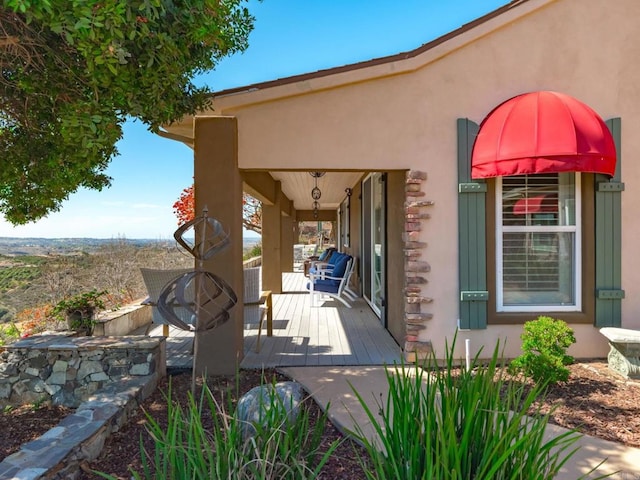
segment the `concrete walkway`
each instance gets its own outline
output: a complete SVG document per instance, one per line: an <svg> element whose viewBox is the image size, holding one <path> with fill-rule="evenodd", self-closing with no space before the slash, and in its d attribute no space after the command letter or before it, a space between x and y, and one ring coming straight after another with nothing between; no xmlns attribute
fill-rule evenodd
<svg viewBox="0 0 640 480"><path fill-rule="evenodd" d="M385 368L381 366L362 367L291 367L280 369L286 374L303 385L319 404L325 406L330 403L329 416L333 423L342 431L354 430L354 422L358 423L360 427L368 437L372 438L373 430L358 400L353 392L352 386L367 402L372 411L376 412L380 403L386 399L387 387ZM580 449L571 459L556 478L562 480L574 480L588 471L606 458L606 463L598 470L598 474L621 472L609 478L617 480L640 480L640 449L629 447L616 443L584 435L578 442ZM548 425L547 432L549 436L556 436L567 430L554 425ZM597 478L595 474L589 478Z"/></svg>

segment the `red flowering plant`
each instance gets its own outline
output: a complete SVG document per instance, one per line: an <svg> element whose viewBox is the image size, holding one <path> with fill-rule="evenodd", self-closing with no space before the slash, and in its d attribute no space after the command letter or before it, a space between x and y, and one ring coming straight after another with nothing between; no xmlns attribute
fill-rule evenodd
<svg viewBox="0 0 640 480"><path fill-rule="evenodd" d="M181 225L193 219L195 210L194 191L194 184L189 187L184 189L181 193L177 201L173 205L173 210L178 219L178 225Z"/></svg>
<svg viewBox="0 0 640 480"><path fill-rule="evenodd" d="M243 226L247 229L261 234L262 218L262 205L260 201L243 192ZM182 191L178 199L173 205L173 209L174 213L178 219L178 226L194 219L195 213L194 184Z"/></svg>
<svg viewBox="0 0 640 480"><path fill-rule="evenodd" d="M56 328L58 321L54 314L52 305L42 305L31 308L24 309L16 314L16 323L21 333L21 338L25 338L30 336L47 330Z"/></svg>

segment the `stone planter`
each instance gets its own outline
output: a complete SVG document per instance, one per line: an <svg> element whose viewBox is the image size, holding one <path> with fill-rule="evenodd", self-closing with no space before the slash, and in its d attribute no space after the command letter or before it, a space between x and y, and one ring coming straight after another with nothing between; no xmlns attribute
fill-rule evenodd
<svg viewBox="0 0 640 480"><path fill-rule="evenodd" d="M79 336L91 336L93 332L95 311L94 309L86 309L82 310L66 311L66 320L68 329L77 332Z"/></svg>

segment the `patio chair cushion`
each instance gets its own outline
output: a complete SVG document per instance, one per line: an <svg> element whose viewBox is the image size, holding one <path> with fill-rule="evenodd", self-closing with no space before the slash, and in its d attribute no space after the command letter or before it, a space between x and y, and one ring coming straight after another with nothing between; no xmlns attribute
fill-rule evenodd
<svg viewBox="0 0 640 480"><path fill-rule="evenodd" d="M336 251L329 259L328 262L329 263L334 265L339 262L342 258L348 257L350 256L345 253Z"/></svg>
<svg viewBox="0 0 640 480"><path fill-rule="evenodd" d="M333 269L336 262L343 254L335 250L330 257L324 261L317 260L312 262L310 267L308 273L314 274L320 271L325 271Z"/></svg>
<svg viewBox="0 0 640 480"><path fill-rule="evenodd" d="M321 255L319 256L318 261L322 262L328 260L329 258L336 250L335 248L328 248L324 251L323 251Z"/></svg>
<svg viewBox="0 0 640 480"><path fill-rule="evenodd" d="M341 255L341 257L336 263L331 273L332 277L342 278L344 275L346 270L347 264L351 257L348 255Z"/></svg>
<svg viewBox="0 0 640 480"><path fill-rule="evenodd" d="M335 265L339 260L348 255L335 250L327 260L323 262L319 261L313 262L313 266L308 270L312 273L323 270L329 270L333 269Z"/></svg>
<svg viewBox="0 0 640 480"><path fill-rule="evenodd" d="M326 279L316 279L313 286L315 291L331 293L337 293L340 285L340 280ZM310 281L307 285L307 289L311 288Z"/></svg>

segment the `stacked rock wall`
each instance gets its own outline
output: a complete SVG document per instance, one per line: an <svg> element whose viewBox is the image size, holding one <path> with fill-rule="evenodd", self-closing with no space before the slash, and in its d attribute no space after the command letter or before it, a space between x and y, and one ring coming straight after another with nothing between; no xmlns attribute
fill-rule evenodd
<svg viewBox="0 0 640 480"><path fill-rule="evenodd" d="M28 338L4 347L0 353L0 407L46 402L71 407L76 407L94 393L108 383L117 382L125 378L138 377L158 374L161 378L165 373L165 339L161 337L68 337L57 335L41 335Z"/></svg>

